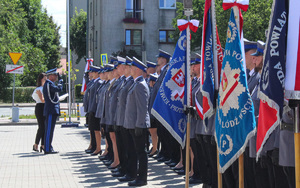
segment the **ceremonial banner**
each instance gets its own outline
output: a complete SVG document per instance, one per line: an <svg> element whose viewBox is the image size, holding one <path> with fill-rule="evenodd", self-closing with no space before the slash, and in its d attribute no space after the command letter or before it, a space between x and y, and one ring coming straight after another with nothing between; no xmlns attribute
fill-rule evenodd
<svg viewBox="0 0 300 188"><path fill-rule="evenodd" d="M183 148L185 144L187 119L184 110L184 105L185 91L186 81L185 76L190 74L186 73L186 36L186 30L183 30L180 36L175 49L172 59L169 64L169 68L167 73L161 85L155 100L151 112L155 117L156 119L160 121L179 143L180 143Z"/></svg>
<svg viewBox="0 0 300 188"><path fill-rule="evenodd" d="M226 45L222 67L221 78L218 96L216 118L216 136L219 155L220 172L223 173L244 151L248 141L255 133L255 121L253 104L247 88L245 71L243 66L243 62L240 38L239 31L234 16L233 10L231 10L231 16L228 25Z"/></svg>
<svg viewBox="0 0 300 188"><path fill-rule="evenodd" d="M275 129L280 123L281 117L283 111L284 95L284 85L285 71L286 41L287 19L288 14L287 13L286 6L288 1L284 0L273 0L273 9L270 22L268 31L269 31L266 45L263 68L259 87L260 89L258 96L260 99L259 116L257 130L257 142L256 140L257 159L259 157L263 147L269 136Z"/></svg>
<svg viewBox="0 0 300 188"><path fill-rule="evenodd" d="M91 58L86 60L88 61L87 62L85 67L85 71L83 72L87 72L88 69L89 71L89 68L92 64L93 66L93 59ZM86 84L84 76L83 77L81 92L82 93L86 91Z"/></svg>
<svg viewBox="0 0 300 188"><path fill-rule="evenodd" d="M213 51L214 47L213 34L212 29L214 29L212 25L211 12L210 7L211 9L211 0L206 0L205 5L204 16L203 21L202 44L201 77L201 81L202 85L201 90L203 97L203 114L201 114L201 110L197 108L198 114L199 112L200 117L203 116L203 125L206 127L208 119L214 114L214 106L213 106L215 98L214 71L214 60ZM218 70L220 70L222 65L223 55L222 50L219 39L218 32L216 31L217 36L216 37L217 51L218 49L217 56L217 60ZM220 75L220 71L216 74Z"/></svg>
<svg viewBox="0 0 300 188"><path fill-rule="evenodd" d="M289 5L288 29L287 45L286 68L285 89L285 94L286 98L299 100L300 98L300 31L299 33L300 27L300 10L299 12L300 5L300 1L298 0L290 0Z"/></svg>

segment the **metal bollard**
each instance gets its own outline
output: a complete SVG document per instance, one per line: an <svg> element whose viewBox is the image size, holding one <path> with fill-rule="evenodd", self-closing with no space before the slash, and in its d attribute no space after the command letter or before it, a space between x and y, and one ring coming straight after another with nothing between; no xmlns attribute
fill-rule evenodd
<svg viewBox="0 0 300 188"><path fill-rule="evenodd" d="M77 103L77 120L80 120L79 107L79 103Z"/></svg>

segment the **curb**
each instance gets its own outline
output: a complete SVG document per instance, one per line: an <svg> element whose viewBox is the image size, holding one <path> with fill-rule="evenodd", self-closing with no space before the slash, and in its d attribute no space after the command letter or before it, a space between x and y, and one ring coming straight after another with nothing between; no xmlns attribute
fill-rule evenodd
<svg viewBox="0 0 300 188"><path fill-rule="evenodd" d="M29 125L36 125L38 124L37 121L34 121L30 122L0 122L0 126L14 126ZM68 121L58 121L57 120L56 125L60 125L64 123L68 123ZM80 121L73 121L73 123L76 123L80 125Z"/></svg>

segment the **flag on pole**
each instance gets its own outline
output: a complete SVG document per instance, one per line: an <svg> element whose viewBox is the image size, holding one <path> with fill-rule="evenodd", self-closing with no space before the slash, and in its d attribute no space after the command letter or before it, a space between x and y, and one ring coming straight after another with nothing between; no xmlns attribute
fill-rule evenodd
<svg viewBox="0 0 300 188"><path fill-rule="evenodd" d="M222 67L223 54L218 35L217 28L213 28L212 23L212 16L210 8L211 8L211 0L206 0L205 5L204 16L203 20L202 43L202 52L201 77L201 81L202 85L201 89L203 97L203 111L201 115L201 109L196 108L200 117L204 116L203 117L203 124L206 128L207 124L207 120L214 114L214 106L213 106L215 98L214 72L214 58L213 54L214 46L213 48L214 42L212 29L216 29L216 37L217 51L218 49L217 56L217 64L219 72L216 74L220 75L221 65Z"/></svg>
<svg viewBox="0 0 300 188"><path fill-rule="evenodd" d="M287 19L288 16L286 3L289 1L283 0L273 0L273 6L271 18L268 31L268 35L265 52L264 61L260 84L259 86L260 90L258 96L260 99L259 116L258 120L256 148L257 152L257 160L260 155L263 147L263 146L271 134L280 123L281 117L283 111L284 95L285 61L286 51L286 41Z"/></svg>
<svg viewBox="0 0 300 188"><path fill-rule="evenodd" d="M187 40L187 33L186 28L189 27L195 32L198 27L199 21L192 21L178 20L177 24L181 32L180 36L177 43L172 59L169 64L169 68L161 85L153 105L151 112L154 116L171 134L178 142L184 148L186 137L186 132L187 118L184 109L187 99L186 93L187 89L187 81L186 76L190 75L190 70L186 68L187 64L186 62Z"/></svg>
<svg viewBox="0 0 300 188"><path fill-rule="evenodd" d="M90 66L93 65L93 59L91 58L86 60L88 61L87 62L85 67L85 71L83 72L87 72L88 71ZM87 88L84 76L83 77L81 92L82 93L86 91L86 86Z"/></svg>
<svg viewBox="0 0 300 188"><path fill-rule="evenodd" d="M247 87L245 71L243 65L242 50L239 32L232 8L230 19L228 24L227 37L224 57L222 66L220 86L218 96L216 118L216 136L219 155L219 159L220 171L223 173L244 151L248 141L255 133L256 130L253 104Z"/></svg>
<svg viewBox="0 0 300 188"><path fill-rule="evenodd" d="M151 112L157 120L159 120L180 144L184 146L185 142L186 130L187 119L184 110L184 95L185 87L186 65L186 30L183 30L180 36L178 41L171 61L169 64L169 69L162 83L155 100Z"/></svg>
<svg viewBox="0 0 300 188"><path fill-rule="evenodd" d="M299 100L300 98L300 13L299 9L300 5L300 1L298 0L290 0L289 5L288 29L287 45L286 68L286 73L287 71L285 82L285 94L286 98Z"/></svg>

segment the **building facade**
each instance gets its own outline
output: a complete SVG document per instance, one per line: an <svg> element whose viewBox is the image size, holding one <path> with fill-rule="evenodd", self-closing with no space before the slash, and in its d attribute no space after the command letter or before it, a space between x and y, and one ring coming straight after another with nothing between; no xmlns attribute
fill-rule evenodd
<svg viewBox="0 0 300 188"><path fill-rule="evenodd" d="M176 2L182 2L182 0L111 0L87 0L88 27L87 28L87 52L88 56L94 59L94 65L100 65L101 59L100 54L107 53L108 57L112 54L121 51L127 51L132 50L140 56L142 61L150 60L155 62L158 49L162 49L172 54L175 48L175 42L170 38L170 34L175 30L172 25L172 19L176 17Z"/></svg>

